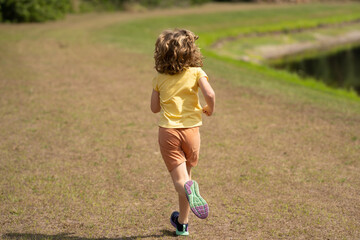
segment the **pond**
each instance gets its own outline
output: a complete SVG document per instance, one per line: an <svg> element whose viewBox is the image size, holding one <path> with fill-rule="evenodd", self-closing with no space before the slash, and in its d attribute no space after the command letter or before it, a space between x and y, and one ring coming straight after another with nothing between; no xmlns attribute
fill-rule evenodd
<svg viewBox="0 0 360 240"><path fill-rule="evenodd" d="M338 88L353 89L360 95L360 46L358 46L353 48L325 55L318 56L296 61L291 61L272 66L274 67L287 70L296 73L302 77L313 77L326 83L327 85Z"/></svg>

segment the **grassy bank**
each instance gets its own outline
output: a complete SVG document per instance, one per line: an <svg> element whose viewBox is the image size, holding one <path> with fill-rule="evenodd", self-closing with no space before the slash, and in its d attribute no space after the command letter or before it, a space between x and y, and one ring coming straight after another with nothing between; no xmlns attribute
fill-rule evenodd
<svg viewBox="0 0 360 240"><path fill-rule="evenodd" d="M352 22L353 23L336 24L332 24L322 27L321 23L318 28L305 28L299 29L295 28L291 30L282 30L274 32L256 33L251 36L242 35L238 37L229 38L225 38L213 47L217 53L236 59L241 59L242 57L246 57L248 61L255 62L264 62L262 63L275 62L277 63L282 61L282 55L279 56L273 53L274 56L269 55L262 47L268 48L293 44L310 43L316 43L324 39L330 39L339 38L349 33L357 31L360 27L360 23ZM310 49L313 51L307 51L301 54L285 55L286 59L289 60L301 59L301 58L341 51L342 49L351 48L352 45L359 45L359 42L352 42L345 44L340 44L329 49L325 48L317 49Z"/></svg>

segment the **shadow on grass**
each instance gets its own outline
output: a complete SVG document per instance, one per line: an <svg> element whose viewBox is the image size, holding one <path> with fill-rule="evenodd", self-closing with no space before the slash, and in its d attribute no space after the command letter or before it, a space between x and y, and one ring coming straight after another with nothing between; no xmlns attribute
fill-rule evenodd
<svg viewBox="0 0 360 240"><path fill-rule="evenodd" d="M175 236L174 232L167 230L161 230L162 234L158 234L142 235L125 237L113 238L89 238L83 237L71 236L71 233L62 233L54 235L41 234L21 233L9 233L2 235L3 240L4 239L10 239L37 240L61 240L114 240L133 240L137 239L156 238L161 238L166 236L175 237Z"/></svg>

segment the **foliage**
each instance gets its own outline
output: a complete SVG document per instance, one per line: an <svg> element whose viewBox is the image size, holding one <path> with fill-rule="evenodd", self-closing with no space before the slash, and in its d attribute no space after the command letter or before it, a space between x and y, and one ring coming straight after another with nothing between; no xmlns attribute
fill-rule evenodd
<svg viewBox="0 0 360 240"><path fill-rule="evenodd" d="M69 0L0 0L0 9L2 17L2 21L19 22L43 22L49 20L53 20L61 18L70 10L70 4Z"/></svg>

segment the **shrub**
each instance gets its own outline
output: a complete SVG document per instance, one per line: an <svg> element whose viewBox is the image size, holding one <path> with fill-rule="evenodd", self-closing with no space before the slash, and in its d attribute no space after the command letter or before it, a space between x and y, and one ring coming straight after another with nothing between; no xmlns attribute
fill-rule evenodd
<svg viewBox="0 0 360 240"><path fill-rule="evenodd" d="M0 0L0 9L2 17L2 21L17 22L41 22L49 20L53 20L58 19L64 17L65 14L70 11L70 0Z"/></svg>

